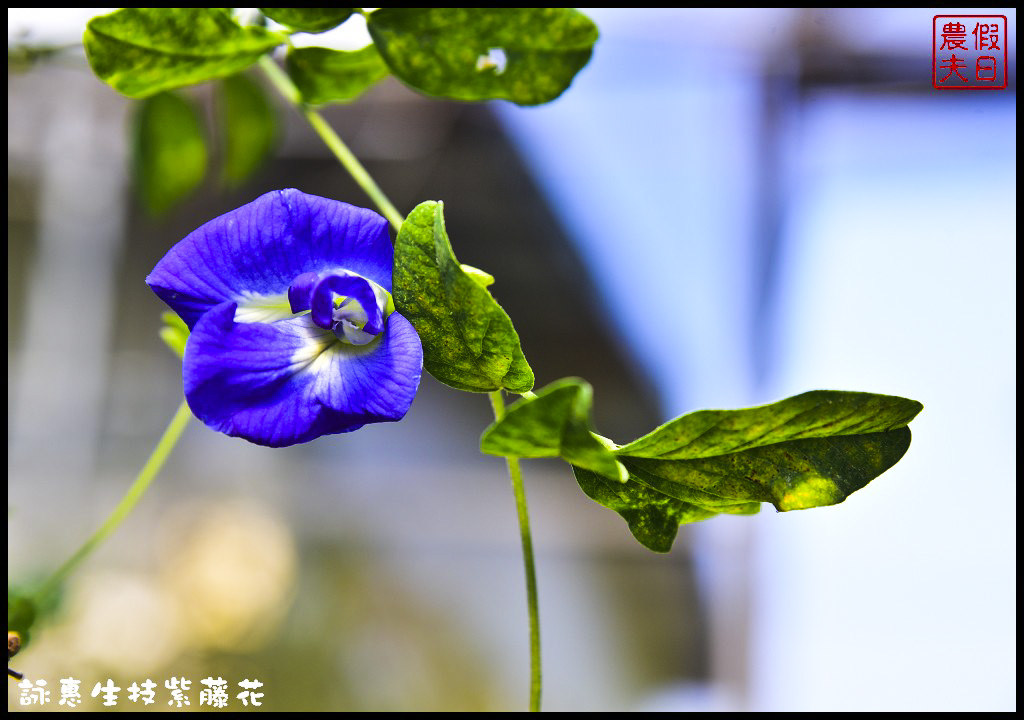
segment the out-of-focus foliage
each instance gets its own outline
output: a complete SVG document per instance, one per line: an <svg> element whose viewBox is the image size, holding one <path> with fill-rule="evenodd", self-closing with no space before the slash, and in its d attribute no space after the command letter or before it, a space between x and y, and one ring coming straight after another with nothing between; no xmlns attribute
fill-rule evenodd
<svg viewBox="0 0 1024 720"><path fill-rule="evenodd" d="M152 215L162 215L194 191L205 178L208 156L207 144L201 126L199 109L189 98L173 92L165 92L147 98L140 103L135 120L135 141L134 148L136 183L143 204Z"/></svg>
<svg viewBox="0 0 1024 720"><path fill-rule="evenodd" d="M166 311L161 314L161 318L164 323L160 330L159 334L161 338L170 349L180 358L184 358L185 346L190 333L189 328L176 312Z"/></svg>
<svg viewBox="0 0 1024 720"><path fill-rule="evenodd" d="M29 595L9 586L8 591L8 631L19 633L22 648L28 643L31 635L31 629L37 617L37 610L34 602Z"/></svg>
<svg viewBox="0 0 1024 720"><path fill-rule="evenodd" d="M223 179L229 187L237 187L244 183L263 163L274 149L279 133L277 114L261 85L248 78L245 74L236 74L224 79L217 87L218 93L221 136L223 144Z"/></svg>

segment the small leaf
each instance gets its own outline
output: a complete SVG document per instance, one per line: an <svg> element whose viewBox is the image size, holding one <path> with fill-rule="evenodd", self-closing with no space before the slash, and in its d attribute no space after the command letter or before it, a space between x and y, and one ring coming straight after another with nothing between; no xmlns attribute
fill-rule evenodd
<svg viewBox="0 0 1024 720"><path fill-rule="evenodd" d="M386 8L373 12L368 19L368 28L380 53L395 75L414 88L430 95L466 101L505 99L521 105L541 104L557 98L589 60L598 35L597 27L585 15L567 8Z"/></svg>
<svg viewBox="0 0 1024 720"><path fill-rule="evenodd" d="M186 324L176 313L169 311L164 311L161 316L164 323L159 332L160 337L165 343L179 358L183 359L186 343L190 334L190 330Z"/></svg>
<svg viewBox="0 0 1024 720"><path fill-rule="evenodd" d="M253 26L242 28L223 8L124 8L108 15L95 17L89 21L84 37L86 53L96 75L120 92L131 97L145 97L162 91L231 75L249 66L266 53L286 41L284 36Z"/></svg>
<svg viewBox="0 0 1024 720"><path fill-rule="evenodd" d="M444 225L442 203L428 201L417 206L404 221L397 238L395 249L393 292L396 309L413 324L423 344L424 366L436 379L457 389L475 392L488 392L502 388L521 394L533 388L534 377L521 349L518 336L508 316L487 290L462 269L454 255Z"/></svg>
<svg viewBox="0 0 1024 720"><path fill-rule="evenodd" d="M198 108L187 99L177 94L168 92L147 98L139 104L135 121L135 138L134 151L137 186L144 206L154 215L164 214L195 190L201 183L205 175L207 162L207 147L201 128Z"/></svg>
<svg viewBox="0 0 1024 720"><path fill-rule="evenodd" d="M20 636L22 650L29 643L31 636L31 631L39 613L34 600L30 594L20 589L9 586L8 591L8 632L18 632Z"/></svg>
<svg viewBox="0 0 1024 720"><path fill-rule="evenodd" d="M262 164L272 151L278 136L277 115L262 86L242 74L236 74L225 79L217 86L224 151L223 177L228 187L237 187L246 181Z"/></svg>
<svg viewBox="0 0 1024 720"><path fill-rule="evenodd" d="M538 458L543 457L561 457L570 463L621 483L626 481L628 473L609 448L590 432L590 413L592 398L592 387L579 378L566 378L548 385L531 398L518 401L509 408L504 417L487 428L481 438L481 451L488 454L510 457Z"/></svg>
<svg viewBox="0 0 1024 720"><path fill-rule="evenodd" d="M898 397L839 391L812 391L769 405L739 410L698 411L678 418L614 452L630 474L622 488L610 488L607 481L582 468L574 468L580 487L592 498L622 515L636 538L651 550L668 551L680 522L693 522L720 513L754 513L762 502L771 502L780 512L837 504L897 463L908 449L912 435L906 425L923 409L919 402Z"/></svg>
<svg viewBox="0 0 1024 720"><path fill-rule="evenodd" d="M303 101L312 104L348 101L355 98L375 83L388 75L389 71L374 46L370 45L358 51L346 52L317 47L290 49L286 59L286 66L289 75L301 92Z"/></svg>
<svg viewBox="0 0 1024 720"><path fill-rule="evenodd" d="M354 13L354 8L258 8L264 15L278 23L296 31L311 33L320 33L338 26L347 20Z"/></svg>

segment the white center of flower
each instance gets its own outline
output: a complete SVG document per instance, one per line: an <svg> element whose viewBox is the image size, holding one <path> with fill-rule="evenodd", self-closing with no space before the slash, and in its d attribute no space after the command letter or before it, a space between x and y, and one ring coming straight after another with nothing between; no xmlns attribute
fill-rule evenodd
<svg viewBox="0 0 1024 720"><path fill-rule="evenodd" d="M354 345L365 345L372 341L376 336L363 330L368 320L368 315L361 303L354 298L338 296L334 300L334 309L332 313L332 319L335 324L333 328L335 334L341 341Z"/></svg>

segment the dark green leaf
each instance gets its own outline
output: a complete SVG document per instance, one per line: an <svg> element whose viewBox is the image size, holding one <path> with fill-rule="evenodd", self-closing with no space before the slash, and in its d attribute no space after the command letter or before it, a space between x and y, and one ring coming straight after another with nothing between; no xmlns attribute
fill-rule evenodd
<svg viewBox="0 0 1024 720"><path fill-rule="evenodd" d="M590 413L592 398L592 387L579 378L566 378L548 385L531 398L520 400L510 407L504 417L487 428L481 438L481 451L488 454L510 457L538 458L543 457L561 457L571 464L587 469L618 482L625 482L628 475L625 467L617 461L612 451L590 432Z"/></svg>
<svg viewBox="0 0 1024 720"><path fill-rule="evenodd" d="M345 52L316 47L292 49L287 56L286 65L288 73L301 92L304 101L311 104L319 104L352 100L375 83L388 75L389 71L374 46L372 45L357 51Z"/></svg>
<svg viewBox="0 0 1024 720"><path fill-rule="evenodd" d="M707 457L790 440L881 432L905 426L921 411L922 405L915 401L899 397L857 392L829 391L811 391L769 405L737 410L705 410L687 414L670 422L618 450L622 454L640 457L667 459L683 459Z"/></svg>
<svg viewBox="0 0 1024 720"><path fill-rule="evenodd" d="M922 408L919 402L898 397L835 391L813 391L765 406L739 410L695 412L672 421L614 452L630 474L626 485L616 488L581 467L575 470L580 485L590 497L621 514L638 540L652 550L665 551L671 546L679 522L692 522L720 513L751 513L763 502L771 502L780 512L837 504L894 465L909 448L911 433L906 426Z"/></svg>
<svg viewBox="0 0 1024 720"><path fill-rule="evenodd" d="M626 521L630 531L639 542L654 552L666 552L670 550L680 525L704 520L720 513L739 514L756 514L760 508L760 503L742 503L724 504L714 509L679 500L652 489L641 483L631 474L625 484L610 480L588 470L574 466L573 471L580 486L587 495L600 504L615 511Z"/></svg>
<svg viewBox="0 0 1024 720"><path fill-rule="evenodd" d="M278 23L296 31L311 33L320 33L338 26L348 19L355 10L351 8L258 8L263 14Z"/></svg>
<svg viewBox="0 0 1024 720"><path fill-rule="evenodd" d="M137 186L144 205L152 214L159 215L166 212L197 188L205 176L207 160L207 146L201 129L198 109L183 96L167 92L146 99L139 104L135 122L135 163Z"/></svg>
<svg viewBox="0 0 1024 720"><path fill-rule="evenodd" d="M142 98L163 91L230 75L252 64L264 54L286 41L284 37L259 27L240 27L224 8L124 8L108 15L96 17L89 21L84 38L85 49L92 68L100 78L125 95Z"/></svg>
<svg viewBox="0 0 1024 720"><path fill-rule="evenodd" d="M165 343L179 358L183 358L185 350L185 345L190 334L190 330L183 320L175 313L170 311L165 311L161 316L164 324L159 333L161 338Z"/></svg>
<svg viewBox="0 0 1024 720"><path fill-rule="evenodd" d="M8 591L8 632L18 632L21 638L21 646L25 647L30 640L31 630L37 616L37 608L30 594L9 586Z"/></svg>
<svg viewBox="0 0 1024 720"><path fill-rule="evenodd" d="M438 380L458 389L476 392L487 392L503 388L518 394L532 389L534 377L521 349L518 336L508 316L487 290L461 268L454 255L444 224L442 203L428 201L417 206L405 220L398 235L395 248L393 292L396 309L414 325L422 341L424 353L424 367Z"/></svg>
<svg viewBox="0 0 1024 720"><path fill-rule="evenodd" d="M903 427L890 431L789 441L716 456L685 460L658 460L620 455L620 460L638 480L653 489L675 498L713 508L722 503L747 502L771 502L780 512L837 504L887 470L904 455L910 444L910 429Z"/></svg>
<svg viewBox="0 0 1024 720"><path fill-rule="evenodd" d="M394 74L412 87L429 95L467 101L506 99L521 105L534 105L551 101L560 95L589 60L598 35L597 27L584 15L569 8L385 8L372 13L368 20L368 28L380 53Z"/></svg>
<svg viewBox="0 0 1024 720"><path fill-rule="evenodd" d="M26 43L27 37L22 36L22 38L16 39L8 44L8 70L15 72L24 72L29 70L36 64L54 59L74 48L74 46L52 44L43 44L36 42Z"/></svg>
<svg viewBox="0 0 1024 720"><path fill-rule="evenodd" d="M237 187L249 178L260 166L272 151L278 136L277 115L262 86L242 74L237 74L227 78L218 85L218 94L221 126L224 143L224 162L223 177L228 186Z"/></svg>

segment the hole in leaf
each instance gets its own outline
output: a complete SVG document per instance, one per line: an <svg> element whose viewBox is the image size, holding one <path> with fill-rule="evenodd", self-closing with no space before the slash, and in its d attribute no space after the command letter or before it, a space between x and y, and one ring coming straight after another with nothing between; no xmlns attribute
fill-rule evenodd
<svg viewBox="0 0 1024 720"><path fill-rule="evenodd" d="M487 54L479 56L477 60L476 67L478 71L483 72L490 69L494 69L496 75L500 75L506 70L507 60L504 50L499 47L489 49Z"/></svg>

